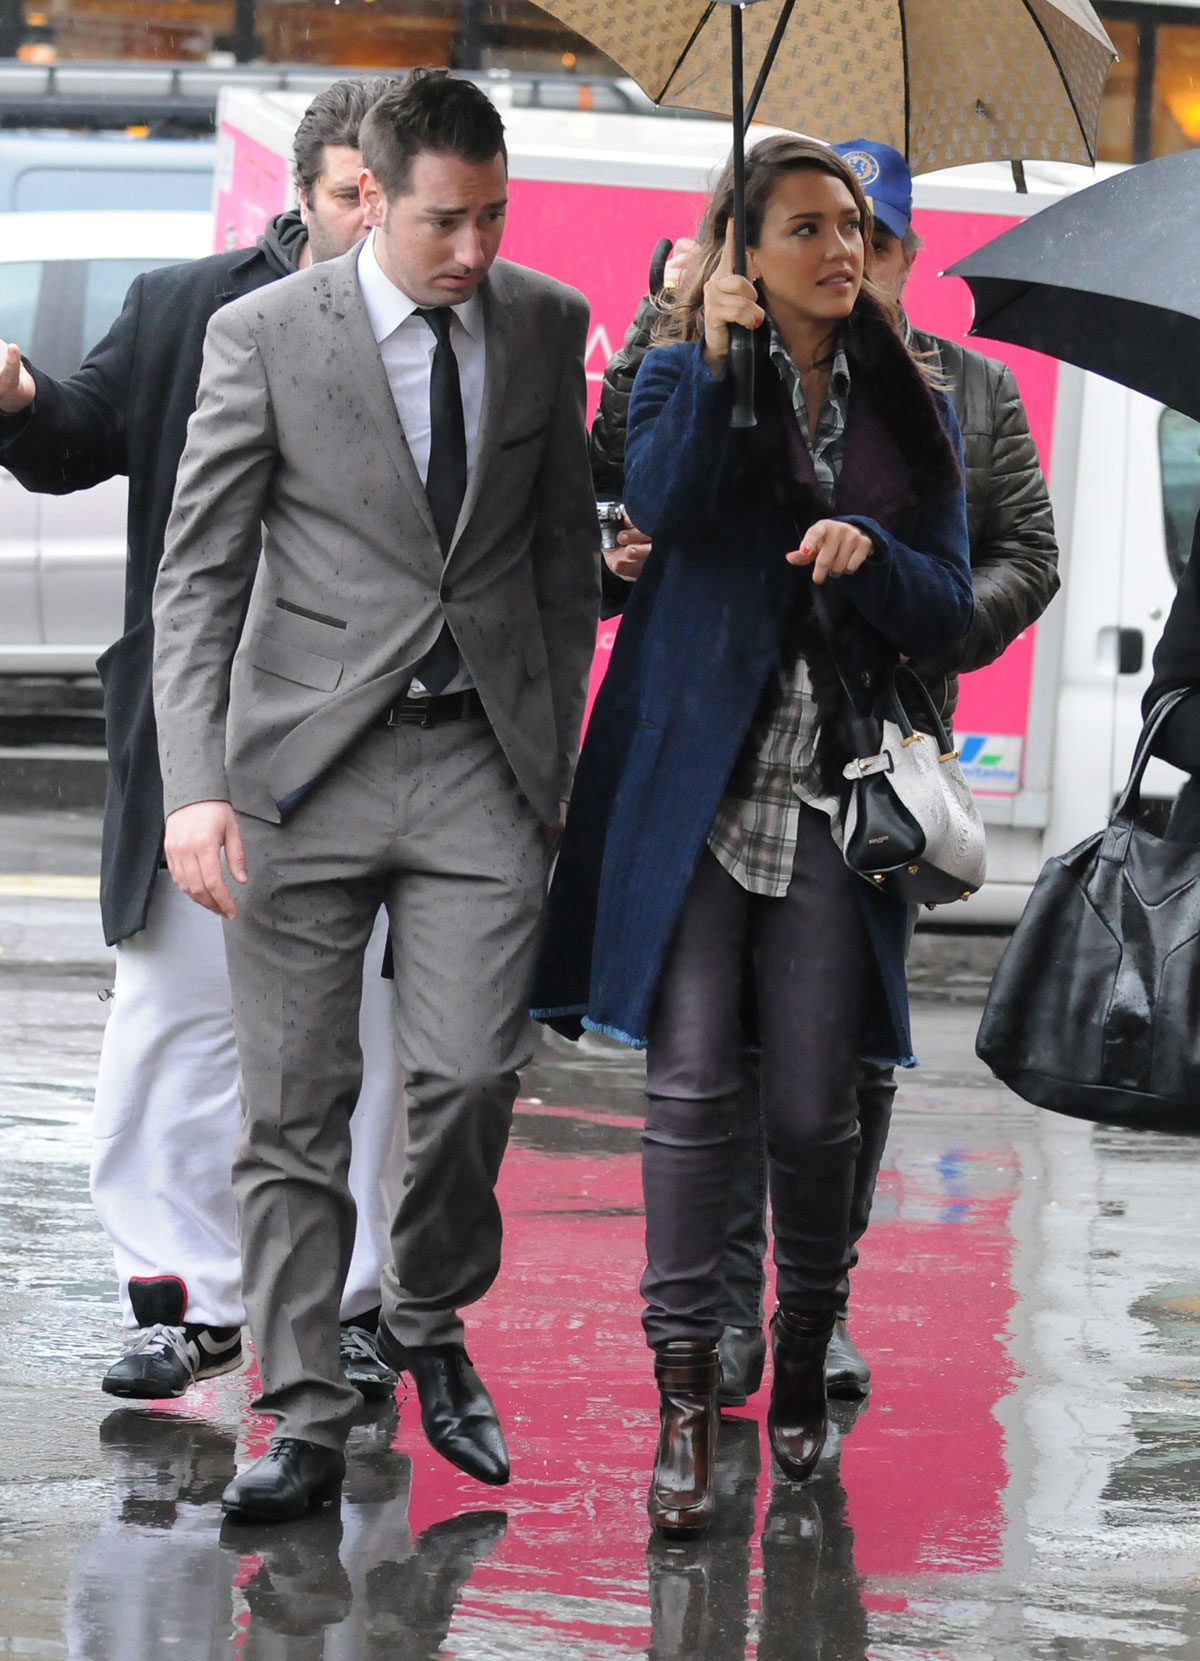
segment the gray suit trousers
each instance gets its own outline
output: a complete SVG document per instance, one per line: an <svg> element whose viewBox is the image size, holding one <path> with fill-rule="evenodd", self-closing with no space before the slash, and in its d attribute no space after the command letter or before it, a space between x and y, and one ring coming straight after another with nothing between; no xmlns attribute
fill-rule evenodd
<svg viewBox="0 0 1200 1661"><path fill-rule="evenodd" d="M459 1307L484 1296L499 1269L502 1228L494 1187L509 1131L519 1069L532 1054L526 1003L544 891L546 856L542 831L487 722L481 718L430 728L376 726L365 733L281 826L239 814L249 876L226 934L243 1093L244 1123L234 1165L247 1311L262 1377L261 1409L276 1419L277 1434L341 1447L359 1397L343 1378L338 1361L339 1301L354 1238L355 1208L347 1185L351 1116L362 1071L357 1022L364 952L378 906L388 909L395 964L400 1060L408 1079L406 1161L383 1290L383 1317L402 1344L427 1345L462 1341Z"/></svg>

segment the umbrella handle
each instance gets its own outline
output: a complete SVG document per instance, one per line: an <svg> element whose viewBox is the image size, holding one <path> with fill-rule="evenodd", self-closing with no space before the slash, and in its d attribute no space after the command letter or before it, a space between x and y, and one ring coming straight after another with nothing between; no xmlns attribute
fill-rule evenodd
<svg viewBox="0 0 1200 1661"><path fill-rule="evenodd" d="M674 246L671 239L664 237L657 242L650 260L648 283L648 293L653 297L658 295L663 289L665 278L665 267Z"/></svg>
<svg viewBox="0 0 1200 1661"><path fill-rule="evenodd" d="M733 387L733 406L730 423L733 429L747 429L755 426L754 395L755 372L754 347L751 331L741 326L731 324L729 328L728 365Z"/></svg>

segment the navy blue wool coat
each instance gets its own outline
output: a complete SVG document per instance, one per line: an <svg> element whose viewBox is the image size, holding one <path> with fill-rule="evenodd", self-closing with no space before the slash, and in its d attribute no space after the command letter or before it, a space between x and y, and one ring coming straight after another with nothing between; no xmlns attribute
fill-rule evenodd
<svg viewBox="0 0 1200 1661"><path fill-rule="evenodd" d="M586 734L551 892L533 1000L535 1016L571 1037L589 1028L644 1047L663 963L714 814L781 653L785 629L811 573L784 560L807 526L830 513L769 359L759 350L759 429L751 439L730 430L731 388L708 371L697 343L652 350L641 366L630 405L625 500L630 519L652 536L653 550L631 596ZM869 686L897 651L926 660L953 648L969 627L973 605L957 421L947 400L931 394L882 315L862 299L847 335L851 386L844 457L832 512L868 533L875 553L857 572L824 585L840 616L838 658L852 685ZM912 1064L904 961L910 921L907 909L861 883L859 895L879 971L859 1049L880 1062Z"/></svg>

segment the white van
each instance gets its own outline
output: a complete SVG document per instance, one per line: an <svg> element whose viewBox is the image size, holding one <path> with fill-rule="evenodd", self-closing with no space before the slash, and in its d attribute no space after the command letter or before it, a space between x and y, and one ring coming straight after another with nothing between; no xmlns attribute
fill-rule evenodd
<svg viewBox="0 0 1200 1661"><path fill-rule="evenodd" d="M98 655L121 633L123 622L127 489L125 478L115 478L87 490L63 496L29 494L4 467L0 450L0 675L91 675ZM18 343L33 363L58 379L71 374L110 327L134 278L144 271L209 253L213 226L207 212L64 211L0 216L0 339Z"/></svg>

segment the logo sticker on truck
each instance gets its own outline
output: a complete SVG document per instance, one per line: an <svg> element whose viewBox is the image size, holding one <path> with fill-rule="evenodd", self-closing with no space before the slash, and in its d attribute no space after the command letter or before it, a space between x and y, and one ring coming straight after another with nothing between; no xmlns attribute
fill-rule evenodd
<svg viewBox="0 0 1200 1661"><path fill-rule="evenodd" d="M1013 735L988 735L968 733L956 735L964 777L975 792L1013 796L1019 790L1023 742L1022 737Z"/></svg>

